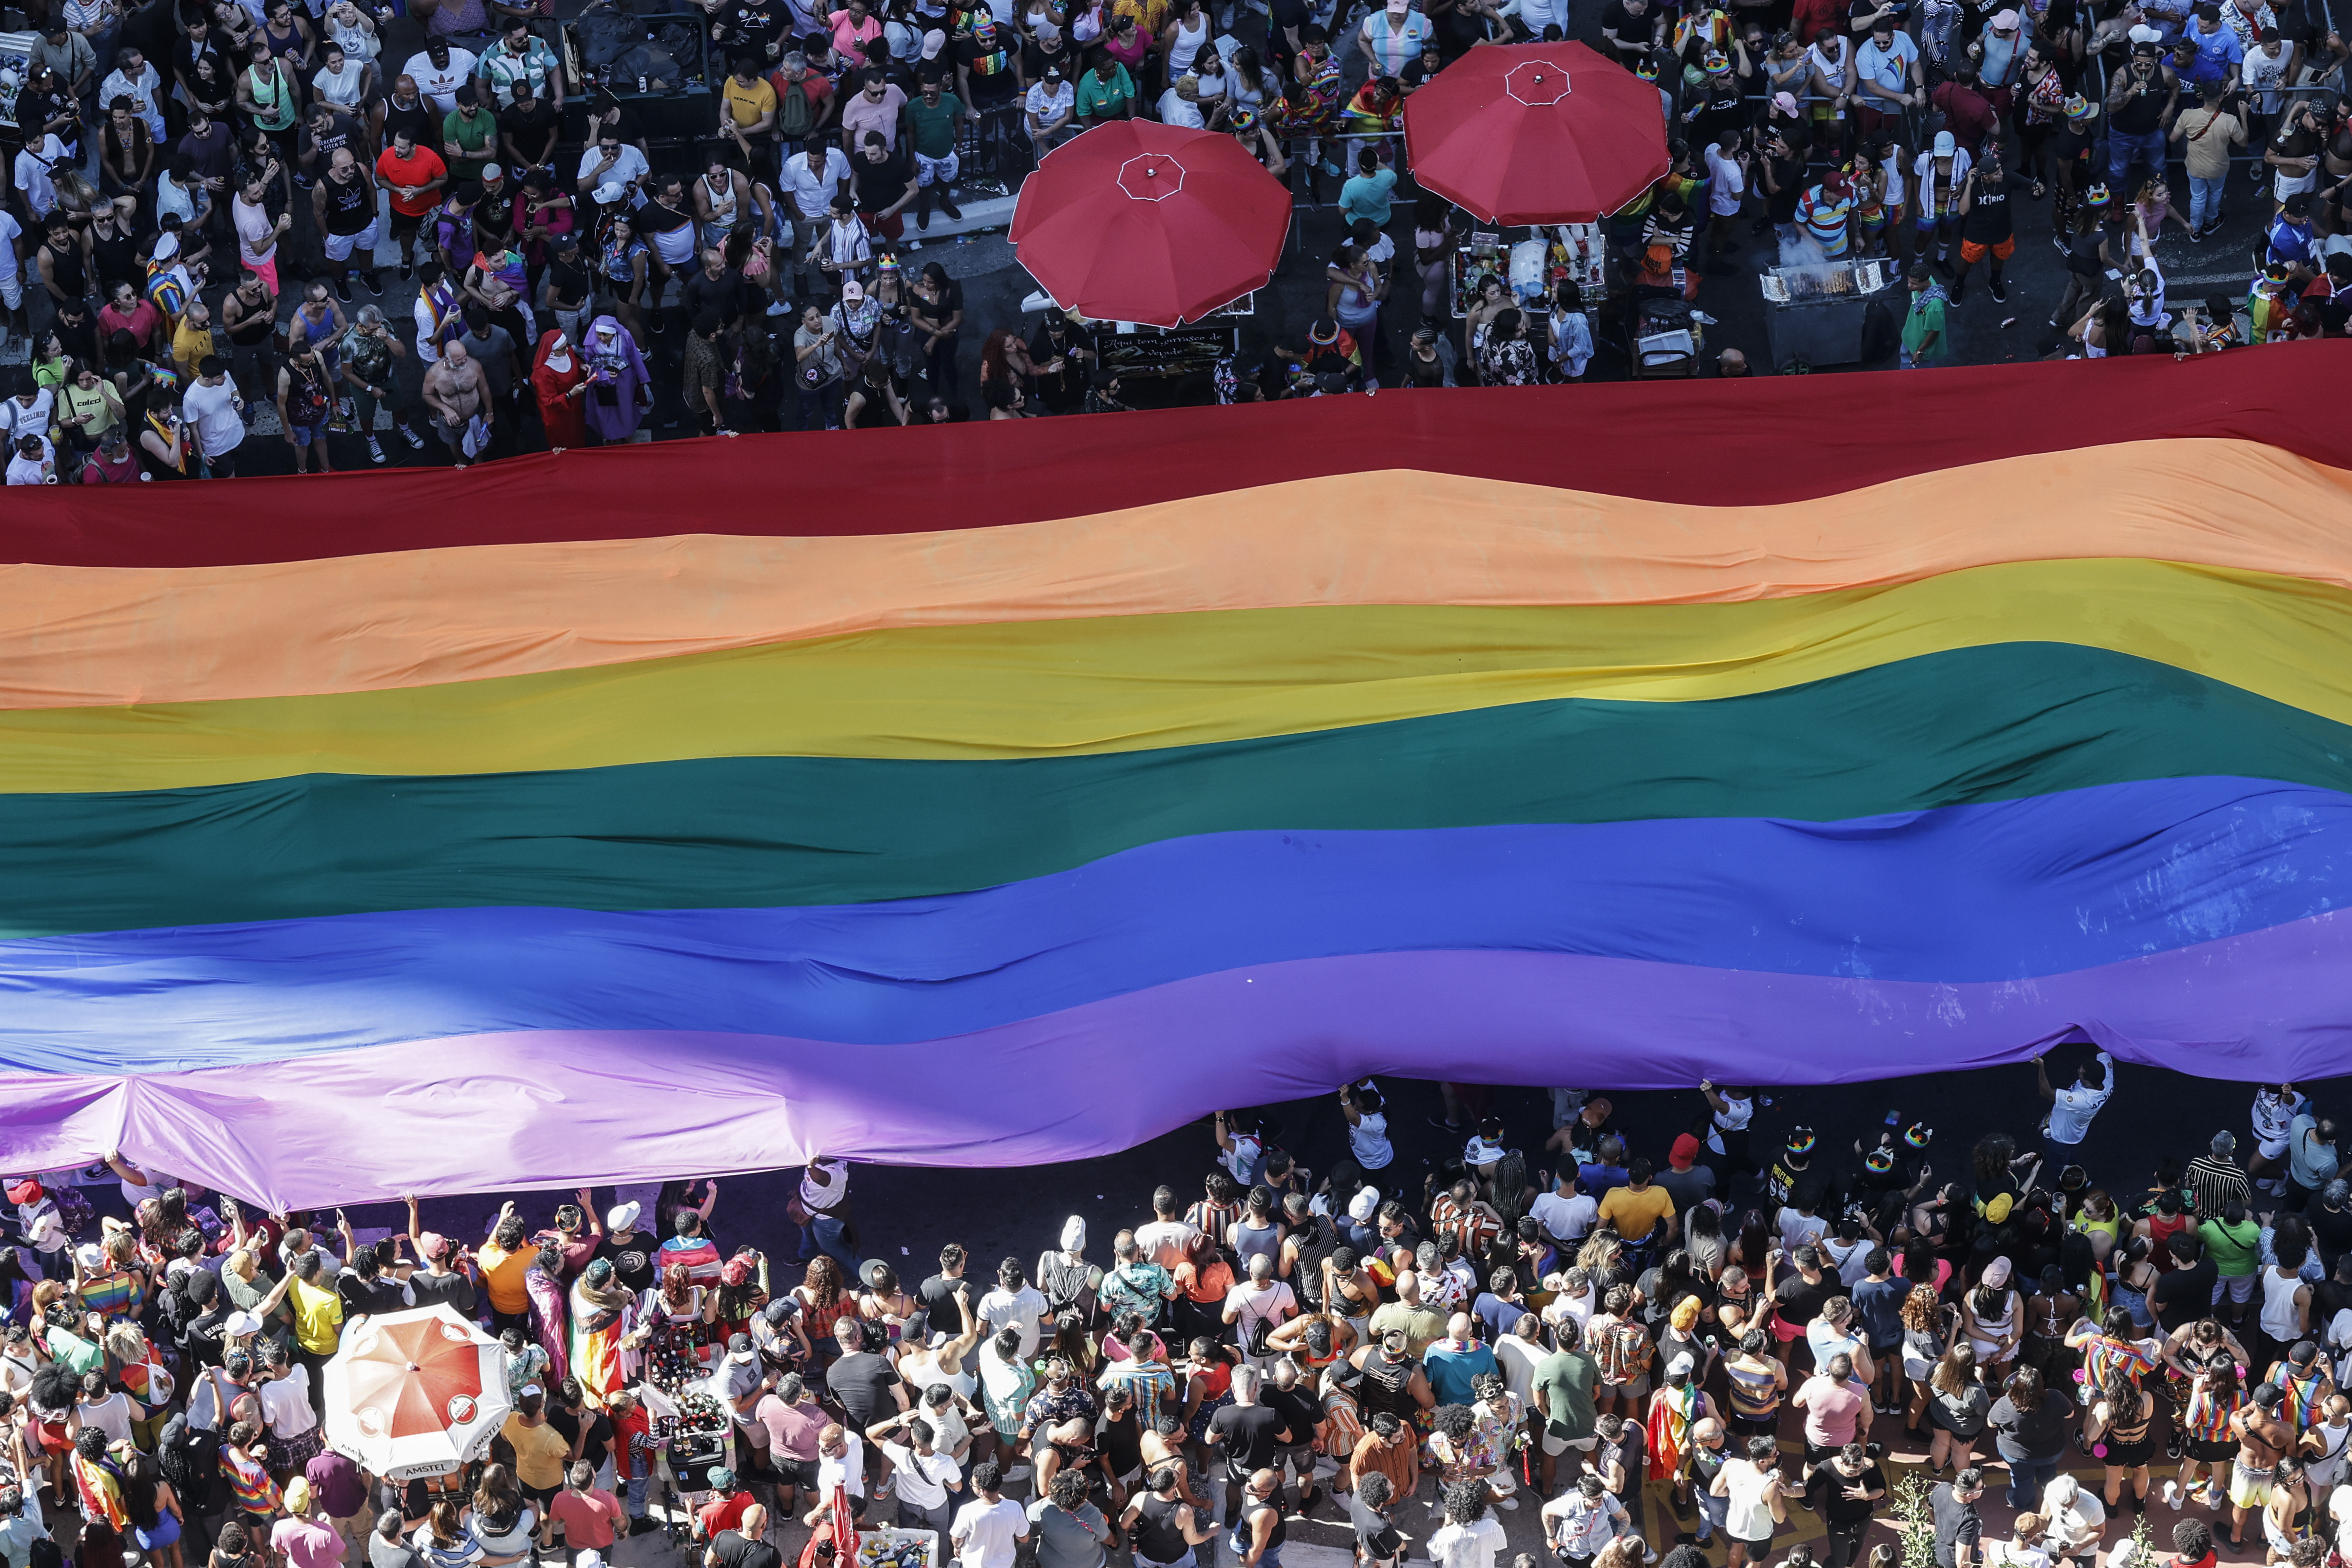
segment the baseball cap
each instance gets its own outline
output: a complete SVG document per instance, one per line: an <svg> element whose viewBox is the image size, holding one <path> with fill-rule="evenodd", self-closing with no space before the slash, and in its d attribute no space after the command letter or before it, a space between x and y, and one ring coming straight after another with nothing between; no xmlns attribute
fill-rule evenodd
<svg viewBox="0 0 2352 1568"><path fill-rule="evenodd" d="M1678 1136L1670 1149L1669 1166L1677 1171L1685 1171L1692 1168L1700 1149L1699 1140L1688 1133Z"/></svg>
<svg viewBox="0 0 2352 1568"><path fill-rule="evenodd" d="M1942 157L1953 156L1957 151L1957 141L1952 132L1947 130L1937 132L1932 146L1933 155Z"/></svg>
<svg viewBox="0 0 2352 1568"><path fill-rule="evenodd" d="M642 1212L642 1205L634 1201L618 1204L607 1212L606 1226L608 1233L626 1232L633 1229Z"/></svg>
<svg viewBox="0 0 2352 1568"><path fill-rule="evenodd" d="M628 187L621 182L607 182L596 188L593 195L595 201L602 205L612 205L625 199L627 195Z"/></svg>
<svg viewBox="0 0 2352 1568"><path fill-rule="evenodd" d="M857 279L852 279L845 281L843 285L843 298L845 301L862 300L866 296L862 284Z"/></svg>
<svg viewBox="0 0 2352 1568"><path fill-rule="evenodd" d="M730 1360L737 1363L749 1363L754 1359L755 1352L752 1342L747 1333L738 1332L731 1336L728 1342L728 1352Z"/></svg>
<svg viewBox="0 0 2352 1568"><path fill-rule="evenodd" d="M925 59L935 59L945 46L946 34L939 28L931 28L923 34L921 43L921 58Z"/></svg>
<svg viewBox="0 0 2352 1568"><path fill-rule="evenodd" d="M725 1489L733 1488L737 1483L737 1478L730 1468L719 1466L712 1468L709 1473L709 1479L713 1489Z"/></svg>
<svg viewBox="0 0 2352 1568"><path fill-rule="evenodd" d="M1349 1205L1349 1216L1358 1224L1369 1223L1377 1212L1381 1199L1379 1190L1371 1186L1366 1186L1359 1190Z"/></svg>
<svg viewBox="0 0 2352 1568"><path fill-rule="evenodd" d="M1984 1284L1997 1288L2006 1285L2011 1277L2011 1261L2005 1256L1998 1256L1986 1268L1981 1278Z"/></svg>
<svg viewBox="0 0 2352 1568"><path fill-rule="evenodd" d="M2017 27L2020 19L2017 12L2012 9L2003 9L1994 15L1990 25L1996 30L2008 31Z"/></svg>
<svg viewBox="0 0 2352 1568"><path fill-rule="evenodd" d="M289 1481L283 1492L283 1501L288 1512L299 1518L309 1513L311 1502L311 1493L307 1479L298 1475Z"/></svg>
<svg viewBox="0 0 2352 1568"><path fill-rule="evenodd" d="M1799 111L1799 104L1793 94L1784 91L1774 95L1772 101L1774 107L1784 114L1794 115Z"/></svg>
<svg viewBox="0 0 2352 1568"><path fill-rule="evenodd" d="M2129 42L2135 45L2160 43L2163 36L2159 29L2141 22L2129 28L2126 36Z"/></svg>
<svg viewBox="0 0 2352 1568"><path fill-rule="evenodd" d="M417 1247L420 1257L429 1260L441 1260L446 1257L449 1246L446 1239L438 1233L422 1232L417 1238Z"/></svg>
<svg viewBox="0 0 2352 1568"><path fill-rule="evenodd" d="M5 1195L9 1201L19 1205L37 1202L44 1194L44 1189L39 1182L33 1178L25 1178L8 1184Z"/></svg>
<svg viewBox="0 0 2352 1568"><path fill-rule="evenodd" d="M480 178L486 182L502 179L505 173L501 165L494 162L485 165L481 172Z"/></svg>
<svg viewBox="0 0 2352 1568"><path fill-rule="evenodd" d="M248 1310L241 1310L229 1314L224 1324L223 1331L225 1338L234 1338L257 1334L262 1331L263 1324L259 1316Z"/></svg>
<svg viewBox="0 0 2352 1568"><path fill-rule="evenodd" d="M1669 1362L1666 1369L1669 1375L1682 1374L1686 1375L1695 1369L1695 1362L1693 1356L1687 1352L1676 1353Z"/></svg>

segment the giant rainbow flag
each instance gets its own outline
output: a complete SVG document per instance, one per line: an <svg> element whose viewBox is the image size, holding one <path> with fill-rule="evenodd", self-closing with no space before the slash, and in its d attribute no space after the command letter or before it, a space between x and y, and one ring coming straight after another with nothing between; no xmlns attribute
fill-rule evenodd
<svg viewBox="0 0 2352 1568"><path fill-rule="evenodd" d="M2341 410L2352 349L2312 343L2210 359L1664 386L1387 395L1273 406L572 453L472 471L6 496L0 651L0 1168L50 1167L120 1147L149 1166L279 1204L759 1169L824 1152L945 1164L1038 1162L1121 1148L1214 1108L1316 1092L1360 1073L1630 1086L1845 1079L2014 1060L2063 1037L2219 1078L2305 1079L2352 1067L2352 438Z"/></svg>

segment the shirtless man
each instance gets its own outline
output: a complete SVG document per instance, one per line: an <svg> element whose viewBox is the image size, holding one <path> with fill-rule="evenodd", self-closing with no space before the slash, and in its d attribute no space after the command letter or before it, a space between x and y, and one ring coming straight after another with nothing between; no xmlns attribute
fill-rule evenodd
<svg viewBox="0 0 2352 1568"><path fill-rule="evenodd" d="M1183 1426L1174 1415L1162 1415L1159 1426L1143 1433L1140 1443L1145 1476L1156 1477L1163 1467L1172 1468L1177 1479L1175 1495L1190 1506L1205 1509L1209 1504L1192 1487L1183 1447Z"/></svg>
<svg viewBox="0 0 2352 1568"><path fill-rule="evenodd" d="M2274 1383L2257 1385L2247 1404L2230 1417L2230 1431L2240 1442L2230 1484L2230 1496L2232 1507L2231 1545L2240 1543L2249 1509L2258 1510L2268 1504L2279 1460L2295 1447L2295 1436L2279 1416L2285 1393Z"/></svg>
<svg viewBox="0 0 2352 1568"><path fill-rule="evenodd" d="M490 415L484 375L459 337L443 347L440 358L425 375L422 390L423 400L432 412L440 436L452 451L456 467L466 468L472 462L462 447L468 424L477 414Z"/></svg>

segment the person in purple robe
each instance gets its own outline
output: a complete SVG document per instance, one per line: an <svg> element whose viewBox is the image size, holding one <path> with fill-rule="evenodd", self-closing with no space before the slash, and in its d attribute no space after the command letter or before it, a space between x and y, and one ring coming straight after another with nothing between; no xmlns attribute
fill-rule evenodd
<svg viewBox="0 0 2352 1568"><path fill-rule="evenodd" d="M545 1373L551 1387L571 1374L565 1289L562 1283L563 1249L558 1242L542 1243L536 1259L526 1271L525 1283L530 1300L530 1329L535 1342L547 1352L550 1363Z"/></svg>
<svg viewBox="0 0 2352 1568"><path fill-rule="evenodd" d="M581 354L587 369L587 389L583 396L585 420L589 428L604 445L634 440L653 400L648 374L636 342L613 315L597 316L586 333Z"/></svg>

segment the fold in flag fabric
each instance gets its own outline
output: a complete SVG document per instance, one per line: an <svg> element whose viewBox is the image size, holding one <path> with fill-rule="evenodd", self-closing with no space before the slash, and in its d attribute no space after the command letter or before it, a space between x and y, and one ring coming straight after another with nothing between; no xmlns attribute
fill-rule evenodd
<svg viewBox="0 0 2352 1568"><path fill-rule="evenodd" d="M339 478L301 523L270 504L272 479L179 488L166 508L115 492L11 492L0 608L0 1168L56 1168L106 1153L278 1205L771 1168L824 1153L931 1164L1029 1163L1123 1149L1218 1107L1313 1094L1367 1073L1627 1088L1849 1080L2015 1061L2063 1039L2212 1078L2288 1080L2352 1070L2352 437L2333 409L2352 349L2316 342L2259 355L1690 385L1504 390L567 453L469 470Z"/></svg>

